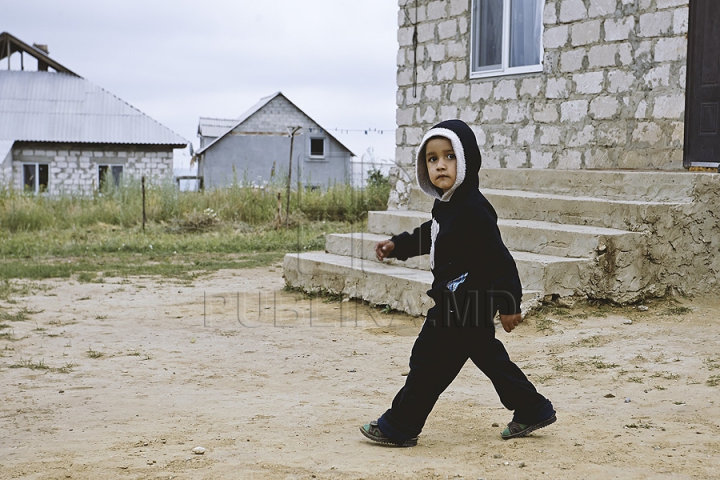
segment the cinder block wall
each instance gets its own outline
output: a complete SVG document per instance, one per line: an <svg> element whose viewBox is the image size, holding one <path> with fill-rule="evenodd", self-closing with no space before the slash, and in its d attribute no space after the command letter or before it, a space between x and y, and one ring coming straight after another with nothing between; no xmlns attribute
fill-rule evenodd
<svg viewBox="0 0 720 480"><path fill-rule="evenodd" d="M49 165L48 191L52 194L63 193L79 193L88 194L97 189L99 176L98 169L99 165L124 165L123 174L125 178L134 178L138 179L144 175L150 179L156 180L171 179L173 174L173 150L149 150L127 146L86 146L55 144L54 145L28 144L14 147L12 154L12 188L23 190L23 163L45 163Z"/></svg>
<svg viewBox="0 0 720 480"><path fill-rule="evenodd" d="M688 0L571 0L547 1L544 8L544 72L469 80L471 0L416 0L399 0L396 160L401 167L393 172L394 189L390 201L390 208L405 208L408 200L407 193L414 176L414 154L424 132L436 122L457 117L469 123L477 135L485 166L509 168L608 169L682 169L688 22ZM413 24L416 18L418 30L417 63L417 88L413 87Z"/></svg>
<svg viewBox="0 0 720 480"><path fill-rule="evenodd" d="M350 163L351 155L344 147L313 120L282 96L279 95L204 153L200 173L205 179L205 188L214 188L227 186L237 182L247 181L253 184L260 185L271 180L271 170L279 179L282 174L287 178L289 157L289 147L288 126L299 126L303 128L294 139L293 162L293 182L300 176L305 185L325 187L332 183L344 183L350 181ZM310 138L325 138L325 154L323 158L316 159L310 158Z"/></svg>

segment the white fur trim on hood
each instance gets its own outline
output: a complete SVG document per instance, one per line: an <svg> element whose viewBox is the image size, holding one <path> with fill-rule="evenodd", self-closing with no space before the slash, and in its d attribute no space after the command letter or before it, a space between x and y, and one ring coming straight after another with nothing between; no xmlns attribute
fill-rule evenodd
<svg viewBox="0 0 720 480"><path fill-rule="evenodd" d="M449 201L455 190L464 182L466 171L466 163L463 145L455 132L449 129L443 128L433 128L425 134L417 151L416 166L416 176L418 185L425 194L445 202ZM425 155L425 148L428 141L434 137L443 137L450 141L456 157L456 178L452 187L442 194L438 193L438 188L434 186L430 180Z"/></svg>

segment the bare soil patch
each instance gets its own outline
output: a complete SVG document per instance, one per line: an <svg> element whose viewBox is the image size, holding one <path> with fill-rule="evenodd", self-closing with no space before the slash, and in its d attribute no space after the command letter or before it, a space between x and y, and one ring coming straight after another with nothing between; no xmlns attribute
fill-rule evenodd
<svg viewBox="0 0 720 480"><path fill-rule="evenodd" d="M649 304L648 310L583 308L552 309L528 320L511 334L497 331L513 358L556 406L559 422L524 439L502 441L499 434L512 415L501 406L491 384L470 362L439 401L414 449L387 448L367 442L357 427L383 413L404 381L409 354L422 319L383 311L355 301L329 301L284 291L281 266L221 272L187 283L158 278L104 279L104 283L40 282L44 287L0 302L6 317L0 324L0 478L154 479L159 478L355 479L480 478L717 478L720 467L720 353L718 349L720 301L706 298ZM202 456L191 452L197 445L207 449Z"/></svg>

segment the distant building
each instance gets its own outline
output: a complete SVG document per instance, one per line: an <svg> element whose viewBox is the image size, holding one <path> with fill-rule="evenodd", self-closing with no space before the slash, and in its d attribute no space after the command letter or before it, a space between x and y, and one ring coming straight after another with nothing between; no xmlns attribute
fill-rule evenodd
<svg viewBox="0 0 720 480"><path fill-rule="evenodd" d="M8 33L1 33L0 38L0 68L7 67L0 71L0 185L37 192L54 192L89 193L97 189L106 181L118 183L123 176L138 177L172 178L173 149L186 147L188 141L117 97L86 80L49 57L47 47L42 45L28 45ZM37 70L25 69L37 63Z"/></svg>
<svg viewBox="0 0 720 480"><path fill-rule="evenodd" d="M302 127L294 139L292 173L292 181L295 186L299 179L303 186L322 187L334 182L343 183L351 181L351 160L353 153L282 94L278 92L261 100L237 119L200 118L198 129L200 148L196 154L198 162L198 175L202 177L205 188L223 187L235 183L246 183L259 185L287 175L290 155L290 141L288 127Z"/></svg>

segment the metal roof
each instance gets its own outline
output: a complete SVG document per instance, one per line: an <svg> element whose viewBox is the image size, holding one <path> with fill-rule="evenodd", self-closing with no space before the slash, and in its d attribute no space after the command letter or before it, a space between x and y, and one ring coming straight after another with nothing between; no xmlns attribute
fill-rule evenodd
<svg viewBox="0 0 720 480"><path fill-rule="evenodd" d="M236 119L225 119L205 117L200 117L198 128L198 135L201 136L215 138L222 135L237 124L238 120Z"/></svg>
<svg viewBox="0 0 720 480"><path fill-rule="evenodd" d="M76 143L132 144L145 145L166 145L179 148L187 145L188 141L116 96L80 77L58 72L30 71L0 71L0 140Z"/></svg>
<svg viewBox="0 0 720 480"><path fill-rule="evenodd" d="M228 127L217 136L217 138L196 152L197 155L203 153L219 141L226 135L239 126L277 97L281 96L286 99L289 103L309 119L314 122L309 116L286 97L283 93L279 91L266 97L261 98L258 102L245 112L236 120L215 119L230 122ZM337 141L339 145L347 150L352 157L356 155L351 151L341 142L326 130L325 133L336 141ZM200 132L201 126L199 126L199 134ZM203 118L201 117L201 123Z"/></svg>
<svg viewBox="0 0 720 480"><path fill-rule="evenodd" d="M7 159L8 155L10 152L14 143L13 141L1 140L0 141L0 166Z"/></svg>

